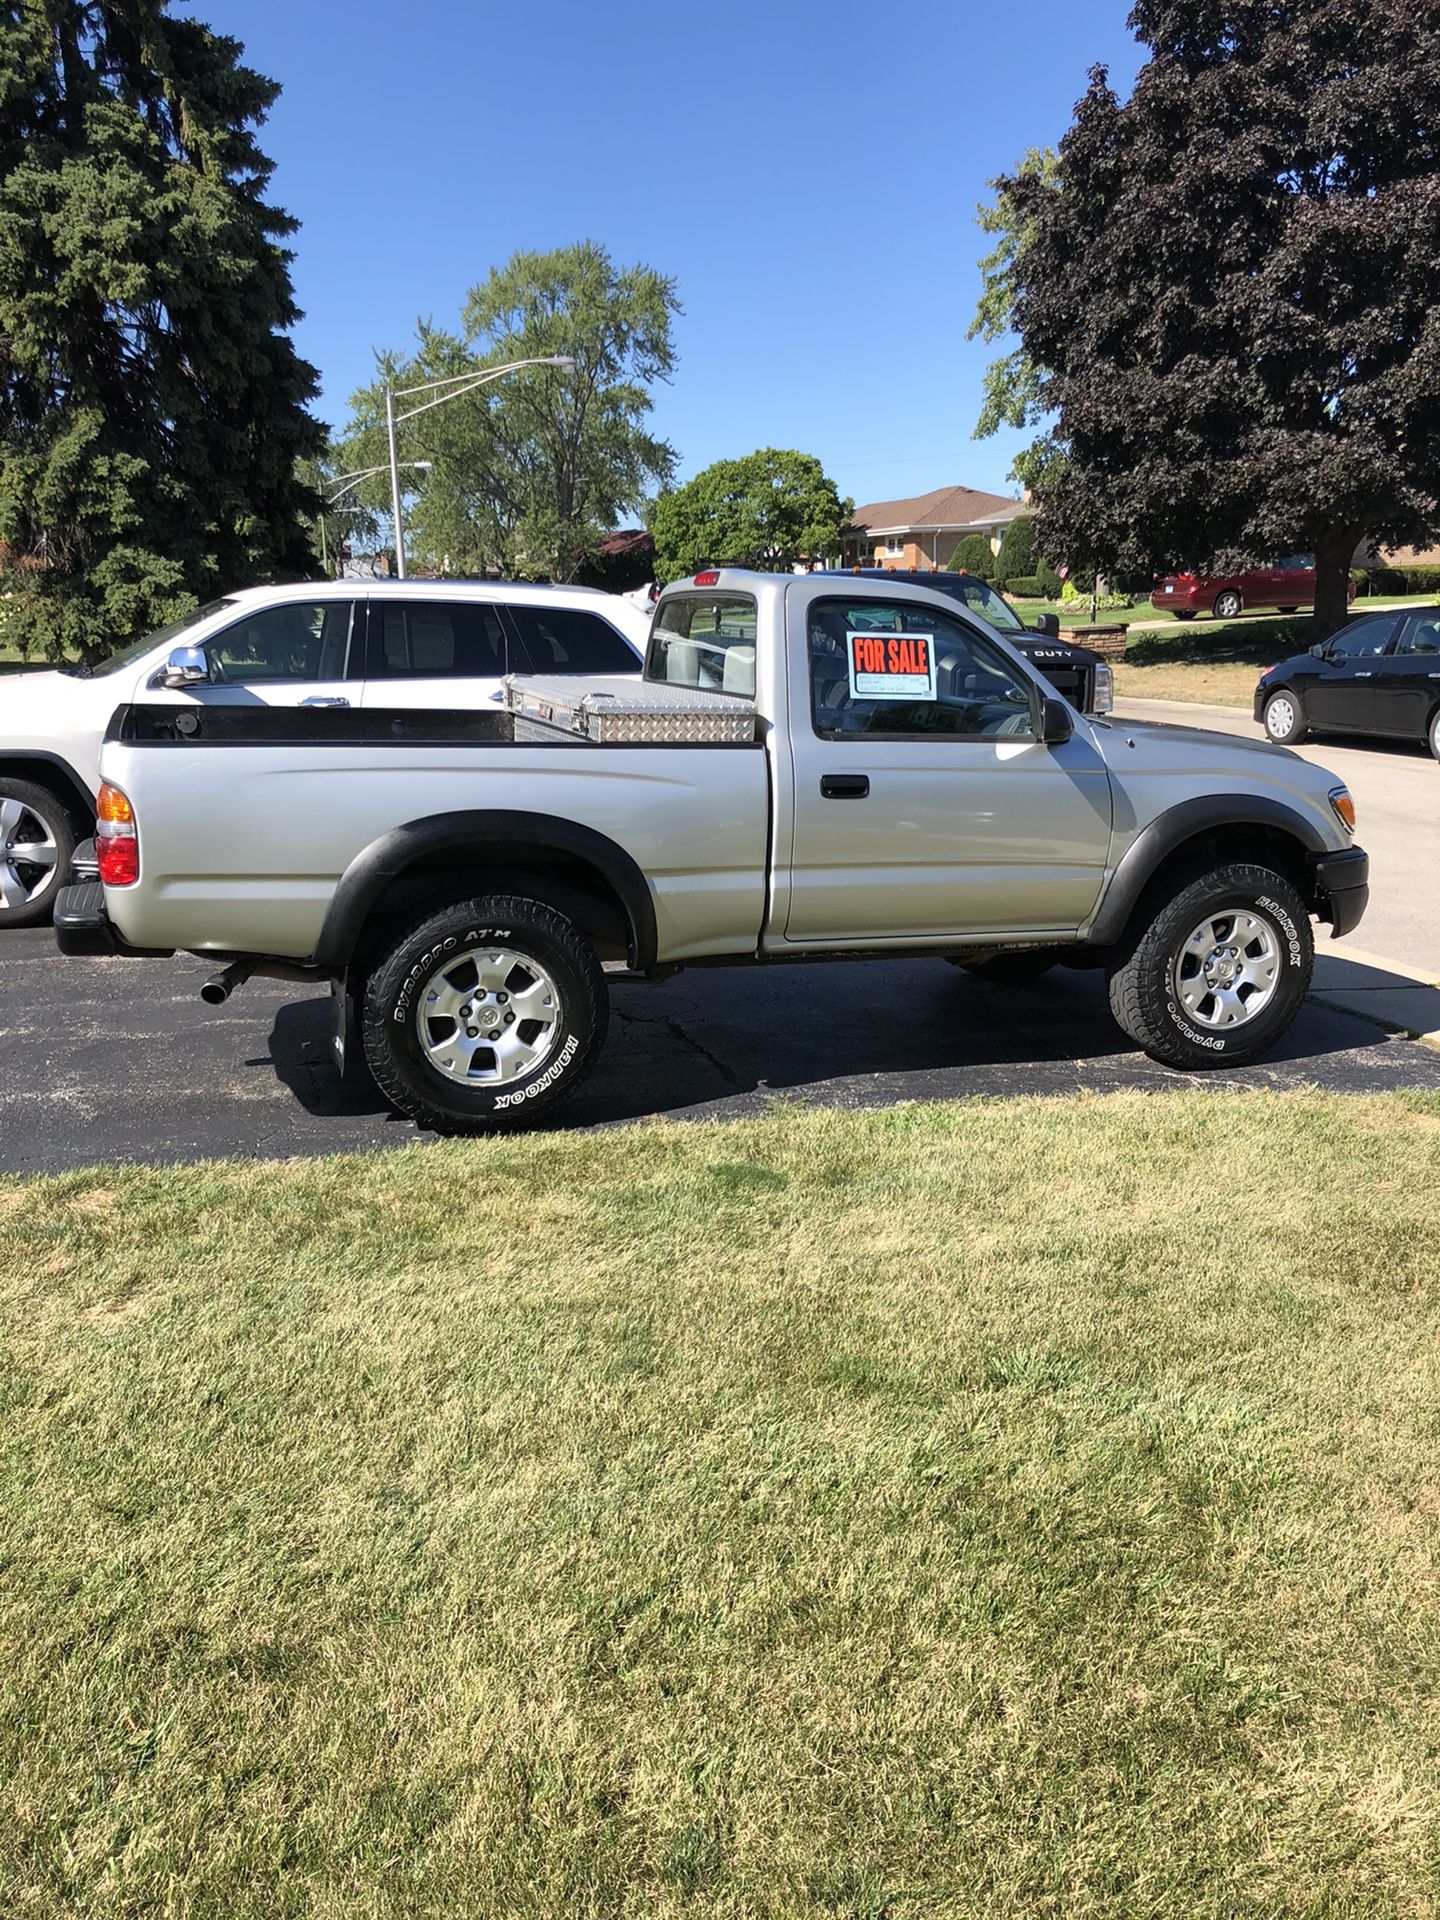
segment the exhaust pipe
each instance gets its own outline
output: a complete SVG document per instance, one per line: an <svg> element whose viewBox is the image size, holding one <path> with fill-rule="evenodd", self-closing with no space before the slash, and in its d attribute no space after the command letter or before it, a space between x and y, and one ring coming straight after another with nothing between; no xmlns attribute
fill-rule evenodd
<svg viewBox="0 0 1440 1920"><path fill-rule="evenodd" d="M226 1003L236 988L246 983L253 972L253 963L246 961L236 961L201 985L200 996L207 1005L218 1007Z"/></svg>

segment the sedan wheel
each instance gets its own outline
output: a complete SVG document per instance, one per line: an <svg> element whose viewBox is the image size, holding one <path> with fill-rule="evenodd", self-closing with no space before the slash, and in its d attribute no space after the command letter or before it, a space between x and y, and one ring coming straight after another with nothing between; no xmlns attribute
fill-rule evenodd
<svg viewBox="0 0 1440 1920"><path fill-rule="evenodd" d="M1437 709L1431 720L1429 732L1429 741L1432 754L1436 760L1440 762L1440 709Z"/></svg>
<svg viewBox="0 0 1440 1920"><path fill-rule="evenodd" d="M1219 619L1228 619L1236 617L1243 611L1243 602L1240 594L1233 590L1225 590L1218 595L1214 604L1214 616Z"/></svg>
<svg viewBox="0 0 1440 1920"><path fill-rule="evenodd" d="M1308 729L1297 697L1289 691L1282 691L1271 695L1263 710L1263 722L1268 738L1276 744L1291 744L1303 739Z"/></svg>
<svg viewBox="0 0 1440 1920"><path fill-rule="evenodd" d="M42 921L49 914L54 896L66 878L76 839L69 815L51 793L28 783L6 781L0 788L0 928L28 926Z"/></svg>

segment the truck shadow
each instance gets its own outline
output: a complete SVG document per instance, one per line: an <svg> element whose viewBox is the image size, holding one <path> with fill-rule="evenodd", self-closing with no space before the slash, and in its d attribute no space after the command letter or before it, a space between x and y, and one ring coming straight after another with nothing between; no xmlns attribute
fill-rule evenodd
<svg viewBox="0 0 1440 1920"><path fill-rule="evenodd" d="M612 992L610 1037L592 1076L557 1116L557 1126L596 1126L654 1116L704 1116L755 1111L777 1098L855 1107L986 1094L1005 1096L1198 1084L1137 1054L1110 1019L1102 976L1061 970L1024 991L998 988L933 959L693 970L658 988L619 983ZM1252 1067L1203 1076L1203 1081L1267 1086L1329 1084L1372 1090L1411 1083L1414 1063L1386 1057L1388 1035L1345 1012L1308 1004L1282 1044ZM388 1115L394 1111L366 1075L353 1072L343 1084L330 1059L328 1001L310 998L279 1007L271 1036L270 1065L308 1112L321 1117Z"/></svg>

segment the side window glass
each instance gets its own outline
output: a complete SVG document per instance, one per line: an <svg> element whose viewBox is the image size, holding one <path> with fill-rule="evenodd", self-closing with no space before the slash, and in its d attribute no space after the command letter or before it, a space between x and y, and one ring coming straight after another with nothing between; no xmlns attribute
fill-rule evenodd
<svg viewBox="0 0 1440 1920"><path fill-rule="evenodd" d="M487 604L417 600L410 602L377 599L372 602L372 628L378 629L378 643L372 646L371 678L501 678L507 671L505 636L497 608Z"/></svg>
<svg viewBox="0 0 1440 1920"><path fill-rule="evenodd" d="M1378 618L1359 621L1341 630L1330 644L1333 657L1344 660L1373 657L1384 653L1393 625L1393 618Z"/></svg>
<svg viewBox="0 0 1440 1920"><path fill-rule="evenodd" d="M345 678L348 669L354 610L352 601L327 601L285 604L260 609L223 630L206 644L213 680L246 685L292 681L331 681Z"/></svg>
<svg viewBox="0 0 1440 1920"><path fill-rule="evenodd" d="M510 605L507 609L520 635L521 657L514 662L514 670L543 674L637 674L641 661L619 632L600 616L578 609Z"/></svg>
<svg viewBox="0 0 1440 1920"><path fill-rule="evenodd" d="M1398 653L1408 655L1440 655L1440 614L1430 612L1413 614L1408 617L1397 648Z"/></svg>
<svg viewBox="0 0 1440 1920"><path fill-rule="evenodd" d="M813 724L820 736L895 735L974 737L1034 737L1031 685L1000 652L958 620L931 611L890 602L818 601L809 612L809 651Z"/></svg>

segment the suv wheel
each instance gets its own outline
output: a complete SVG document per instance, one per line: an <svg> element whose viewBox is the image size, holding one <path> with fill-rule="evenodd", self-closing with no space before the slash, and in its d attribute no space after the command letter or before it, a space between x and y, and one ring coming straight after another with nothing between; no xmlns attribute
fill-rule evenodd
<svg viewBox="0 0 1440 1920"><path fill-rule="evenodd" d="M1431 718L1429 730L1429 743L1432 754L1436 760L1440 762L1440 707Z"/></svg>
<svg viewBox="0 0 1440 1920"><path fill-rule="evenodd" d="M1110 972L1109 995L1112 1012L1121 1029L1153 1059L1170 1066L1192 1069L1242 1065L1270 1048L1289 1027L1307 992L1313 963L1313 938L1307 909L1292 885L1275 871L1238 862L1211 870L1185 884L1131 935Z"/></svg>
<svg viewBox="0 0 1440 1920"><path fill-rule="evenodd" d="M1215 617L1219 619L1229 619L1238 616L1243 610L1243 602L1240 593L1234 590L1224 590L1217 596L1213 609Z"/></svg>
<svg viewBox="0 0 1440 1920"><path fill-rule="evenodd" d="M65 882L76 841L74 826L67 809L48 789L7 778L0 780L0 928L34 925L49 916L56 893Z"/></svg>
<svg viewBox="0 0 1440 1920"><path fill-rule="evenodd" d="M396 941L370 974L363 1000L362 1029L366 1060L380 1089L419 1125L438 1132L475 1134L531 1124L573 1092L593 1063L606 1036L607 998L603 972L588 942L568 919L550 907L523 896L493 895L461 902L413 926Z"/></svg>
<svg viewBox="0 0 1440 1920"><path fill-rule="evenodd" d="M1287 689L1278 691L1269 697L1263 709L1263 722L1268 739L1277 744L1289 744L1304 740L1308 730L1299 696Z"/></svg>

